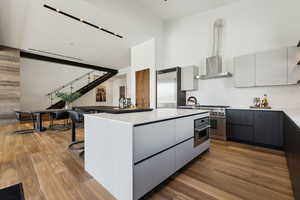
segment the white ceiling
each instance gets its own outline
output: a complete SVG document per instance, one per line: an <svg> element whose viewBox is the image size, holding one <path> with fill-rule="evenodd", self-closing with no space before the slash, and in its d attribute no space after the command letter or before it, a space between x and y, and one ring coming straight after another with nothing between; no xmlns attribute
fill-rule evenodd
<svg viewBox="0 0 300 200"><path fill-rule="evenodd" d="M84 60L83 62L100 66L118 69L130 66L130 47L138 44L157 36L160 32L162 27L162 20L143 10L140 4L130 0L92 0L28 0L24 1L16 0L0 0L0 44L27 50L30 48L78 58ZM43 7L44 3L54 7L107 29L124 36L124 40L111 35L90 27L84 24L47 9Z"/></svg>
<svg viewBox="0 0 300 200"><path fill-rule="evenodd" d="M159 37L163 29L163 19L170 19L176 17L187 15L203 11L227 4L238 0L169 0L165 3L164 0L59 0L28 0L24 1L16 0L0 0L0 44L25 50L30 48L78 58L83 60L84 63L92 64L117 69L124 68L130 66L130 48L149 39ZM124 36L124 39L120 39L96 29L90 27L80 22L66 17L43 7L44 3L54 7L107 29Z"/></svg>
<svg viewBox="0 0 300 200"><path fill-rule="evenodd" d="M168 0L166 1L162 0L137 0L143 3L147 8L152 10L156 15L165 20L168 20L185 16L192 15L196 13L203 12L223 6L240 0Z"/></svg>

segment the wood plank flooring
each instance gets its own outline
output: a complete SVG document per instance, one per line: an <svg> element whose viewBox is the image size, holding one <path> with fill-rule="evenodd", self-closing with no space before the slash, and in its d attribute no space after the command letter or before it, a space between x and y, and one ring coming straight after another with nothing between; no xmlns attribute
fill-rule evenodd
<svg viewBox="0 0 300 200"><path fill-rule="evenodd" d="M211 147L210 151L196 159L168 181L160 186L157 190L150 194L146 199L155 200L275 200L293 200L293 195L285 157L283 152L279 151L266 149L230 142L213 141ZM23 184L26 200L113 200L114 198L88 174L84 170L84 161L79 157L77 153L69 151L67 147L70 142L70 131L47 131L41 134L37 133L19 135L12 133L14 130L26 127L31 125L29 124L0 127L0 188L5 187L22 182ZM80 137L83 138L83 130L79 128Z"/></svg>

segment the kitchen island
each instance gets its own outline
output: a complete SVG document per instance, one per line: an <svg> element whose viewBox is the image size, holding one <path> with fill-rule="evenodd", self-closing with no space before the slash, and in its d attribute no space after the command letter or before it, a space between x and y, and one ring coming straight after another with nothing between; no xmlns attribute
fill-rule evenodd
<svg viewBox="0 0 300 200"><path fill-rule="evenodd" d="M118 200L136 200L142 197L161 183L193 159L205 151L209 149L209 139L208 134L209 126L208 111L198 110L168 109L158 109L150 112L146 112L122 114L110 114L106 113L85 115L85 169Z"/></svg>

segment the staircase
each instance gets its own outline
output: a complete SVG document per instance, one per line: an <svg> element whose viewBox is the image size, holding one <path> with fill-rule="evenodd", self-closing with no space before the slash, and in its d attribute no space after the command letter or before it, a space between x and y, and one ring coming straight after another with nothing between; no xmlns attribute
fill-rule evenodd
<svg viewBox="0 0 300 200"><path fill-rule="evenodd" d="M64 92L71 93L78 92L81 96L85 94L93 89L102 83L106 81L112 77L117 74L117 71L107 72L95 70L94 70L90 72L89 72L62 86L47 94L47 95L49 99L50 105L47 109L60 109L65 107L65 102L56 97L56 94L60 92Z"/></svg>

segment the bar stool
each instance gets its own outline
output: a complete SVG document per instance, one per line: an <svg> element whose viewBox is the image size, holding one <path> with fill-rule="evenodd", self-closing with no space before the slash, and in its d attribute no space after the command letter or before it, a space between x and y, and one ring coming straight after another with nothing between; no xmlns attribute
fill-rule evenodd
<svg viewBox="0 0 300 200"><path fill-rule="evenodd" d="M32 129L28 129L18 130L13 133L21 134L32 133L34 132L36 127L35 124L35 118L33 113L29 112L15 111L16 118L19 122L24 121L25 121L25 119L24 115L26 116L30 116L32 123L33 127Z"/></svg>
<svg viewBox="0 0 300 200"><path fill-rule="evenodd" d="M84 154L84 140L80 141L76 141L76 125L80 123L83 123L83 113L78 111L67 111L69 112L69 116L72 122L72 143L69 145L69 149L73 151L81 151L79 155L79 156L83 156Z"/></svg>

